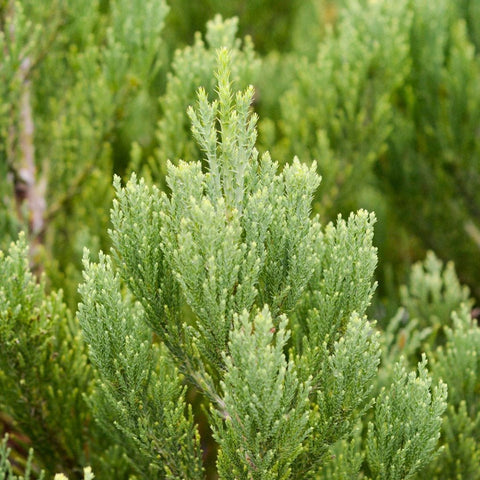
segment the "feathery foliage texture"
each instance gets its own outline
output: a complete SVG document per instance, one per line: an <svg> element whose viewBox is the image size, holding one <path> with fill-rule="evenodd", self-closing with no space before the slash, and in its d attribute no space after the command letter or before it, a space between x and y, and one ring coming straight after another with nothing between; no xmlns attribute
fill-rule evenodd
<svg viewBox="0 0 480 480"><path fill-rule="evenodd" d="M319 209L330 216L340 209L351 208L354 195L359 192L358 185L366 180L374 162L385 149L385 143L391 131L393 112L389 104L394 91L404 80L410 68L408 57L408 31L412 16L407 1L391 2L373 2L367 7L361 2L350 2L350 7L342 12L338 26L338 35L331 31L320 45L314 61L300 60L295 80L281 99L282 114L280 127L288 140L289 152L294 152L306 161L317 159L324 178L324 187L320 192Z"/></svg>
<svg viewBox="0 0 480 480"><path fill-rule="evenodd" d="M446 342L436 353L435 362L432 366L434 375L443 378L449 387L449 403L442 433L446 447L438 461L431 466L432 478L441 478L445 476L452 478L480 478L478 470L478 460L480 456L480 446L478 441L480 428L479 395L480 376L479 354L480 329L477 324L472 322L470 311L463 305L458 312L452 312L453 326L445 328Z"/></svg>
<svg viewBox="0 0 480 480"><path fill-rule="evenodd" d="M480 480L479 352L480 246L480 28L480 8L478 0L301 0L204 1L164 0L0 0L0 439L0 479L162 479L389 479Z"/></svg>
<svg viewBox="0 0 480 480"><path fill-rule="evenodd" d="M199 160L201 153L201 147L190 137L190 123L185 113L189 105L194 104L196 97L196 91L199 85L203 86L210 95L214 92L215 80L211 73L215 70L217 58L217 49L222 47L230 49L232 60L232 79L238 88L244 88L248 85L255 83L258 73L260 63L256 55L250 38L246 37L243 43L236 37L238 26L238 18L222 20L222 16L218 15L206 24L205 42L200 34L196 34L193 46L176 51L171 65L172 71L168 74L165 93L160 100L160 107L162 111L162 116L158 123L157 134L157 149L154 156L155 160L150 160L148 164L151 176L158 182L163 181L167 172L167 161L176 162L179 158L188 161Z"/></svg>
<svg viewBox="0 0 480 480"><path fill-rule="evenodd" d="M177 371L158 345L152 345L151 335L141 317L143 312L139 305L122 298L119 276L113 273L110 259L101 254L99 264L85 263L84 282L80 289L84 302L79 307L79 317L85 338L90 347L90 356L100 375L96 390L89 400L96 418L106 432L118 443L124 445L135 469L148 478L201 478L202 471L198 439L193 425L191 413L184 417L185 404L178 400L184 396L184 388Z"/></svg>
<svg viewBox="0 0 480 480"><path fill-rule="evenodd" d="M0 404L3 410L32 441L40 458L50 472L58 468L71 468L84 457L85 438L84 429L88 414L82 395L90 389L91 373L79 335L77 324L64 305L59 295L45 295L43 280L39 284L28 269L27 248L23 235L18 242L11 245L6 255L0 255L0 278L9 279L0 286L0 347L2 353L0 357Z"/></svg>
<svg viewBox="0 0 480 480"><path fill-rule="evenodd" d="M438 440L441 423L441 417L446 407L447 388L443 382L431 390L431 381L426 370L426 358L418 364L418 376L413 372L407 375L404 367L397 363L395 370L393 384L388 393L383 389L376 401L374 423L369 423L367 435L367 462L374 478L383 479L410 479L418 471L430 462ZM416 412L413 419L408 412Z"/></svg>
<svg viewBox="0 0 480 480"><path fill-rule="evenodd" d="M323 187L319 189L314 208L328 219L360 206L375 210L380 221L377 230L381 261L393 264L400 279L405 273L401 264L414 258L421 258L427 249L433 249L444 259L453 259L459 268L460 279L469 283L478 300L480 294L477 258L480 244L479 187L479 90L476 86L480 75L478 32L480 9L476 1L459 2L443 0L434 5L429 1L345 0L333 2L319 2L318 13L328 26L315 44L308 25L318 17L310 15L304 20L305 46L298 45L291 55L271 55L262 61L262 74L258 80L261 144L270 145L273 157L284 158L295 154L308 163L315 158L323 178ZM388 279L389 273L382 270L379 278ZM312 51L308 56L299 51Z"/></svg>
<svg viewBox="0 0 480 480"><path fill-rule="evenodd" d="M11 440L19 447L29 440L35 447L35 464L39 463L49 475L59 470L69 475L76 475L82 465L90 464L101 474L108 472L119 475L126 470L120 453L112 449L92 423L92 415L84 398L92 392L94 375L88 360L77 321L64 304L59 293L46 294L43 278L39 280L30 272L28 264L28 248L23 233L17 242L11 244L7 252L0 252L0 278L7 279L0 287L0 406L3 420L22 435L12 435ZM5 445L2 451L5 473L11 468L6 464L7 452ZM15 464L22 460L21 447L15 450L19 459Z"/></svg>
<svg viewBox="0 0 480 480"><path fill-rule="evenodd" d="M225 379L222 385L224 396L221 403L222 415L213 415L215 437L219 442L221 449L219 454L218 465L220 477L227 479L243 478L274 479L290 478L291 470L290 465L301 452L302 444L309 432L308 397L310 387L307 381L302 383L297 376L294 362L286 360L284 350L288 338L287 321L286 316L281 319L276 330L270 313L266 307L251 321L246 311L234 320L234 327L229 345L230 355L225 359L226 367Z"/></svg>
<svg viewBox="0 0 480 480"><path fill-rule="evenodd" d="M205 155L205 167L199 162L169 164L167 177L168 195L133 176L123 189L116 179L117 196L112 211L113 258L101 254L98 265L87 260L79 316L92 359L102 379L90 403L104 429L124 445L133 463L144 475L155 470L172 479L188 471L191 478L202 474L196 435L184 402L184 391L166 356L173 359L187 380L209 399L211 424L219 449L217 464L220 478L310 478L316 475L330 446L353 431L357 420L371 407L380 351L375 327L363 316L376 286L371 281L377 258L372 243L374 216L361 211L322 229L317 217L310 218L310 204L320 180L313 165L307 168L296 159L281 172L267 153L260 156L255 147L257 117L250 112L253 88L234 94L231 87L229 52L225 48L218 54L217 99L210 103L205 90L199 89L197 107L189 109L193 135ZM396 478L396 472L421 468L437 443L444 397L434 389L434 408L420 411L426 427L419 426L419 440L427 443L406 458L386 463L384 478ZM410 390L396 389L397 404L380 403L404 425L416 424L419 409L407 410ZM419 402L430 396L430 380L422 363L421 371L422 385ZM161 420L178 414L173 433ZM382 452L396 448L389 436L378 448ZM165 349L150 340L146 326L150 325ZM121 285L125 284L139 303L135 304ZM164 446L155 460L156 444Z"/></svg>
<svg viewBox="0 0 480 480"><path fill-rule="evenodd" d="M378 164L379 172L385 180L382 184L408 228L418 234L426 246L447 258L454 258L464 278L478 288L478 279L472 283L472 276L476 277L478 270L471 259L477 257L479 245L478 224L480 216L478 195L480 144L478 133L480 93L472 86L479 80L480 62L478 54L478 30L472 25L478 22L478 5L474 2L466 2L461 6L455 2L441 1L434 7L429 1L415 2L410 41L411 61L412 69L399 94L400 104L396 111L394 127L397 134L391 136L389 154ZM427 208L421 200L426 197L436 199ZM435 235L429 234L433 230L437 231Z"/></svg>
<svg viewBox="0 0 480 480"><path fill-rule="evenodd" d="M448 478L480 478L476 462L479 457L478 436L478 400L476 391L479 385L478 364L478 354L480 329L477 322L471 316L473 301L469 295L469 290L460 284L452 264L445 265L430 251L424 261L413 266L408 284L401 288L402 307L390 323L384 336L384 351L382 362L385 366L381 369L380 384L388 383L396 371L390 367L400 360L403 366L407 361L413 366L420 352L427 351L430 360L432 375L435 379L441 379L448 386L448 405L441 432L441 441L443 447L421 476L435 479Z"/></svg>

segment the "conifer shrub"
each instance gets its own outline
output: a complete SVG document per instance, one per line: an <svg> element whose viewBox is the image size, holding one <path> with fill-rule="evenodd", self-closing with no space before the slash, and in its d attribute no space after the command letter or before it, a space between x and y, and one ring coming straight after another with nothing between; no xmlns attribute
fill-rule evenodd
<svg viewBox="0 0 480 480"><path fill-rule="evenodd" d="M410 71L400 87L394 102L393 132L388 141L388 149L376 165L379 188L392 204L392 224L400 221L414 238L426 249L434 250L443 260L454 260L461 280L468 283L477 300L480 296L478 269L474 259L478 257L480 244L479 225L480 215L478 189L480 185L480 143L478 134L480 94L476 86L480 73L478 30L480 10L476 2L453 2L439 1L435 6L427 1L413 2L409 52ZM432 199L425 203L424 198ZM412 245L415 241L407 240Z"/></svg>
<svg viewBox="0 0 480 480"><path fill-rule="evenodd" d="M239 479L479 479L479 330L473 294L478 297L479 191L479 10L475 2L359 0L274 2L283 9L274 25L264 2L251 2L240 17L222 19L243 2L211 2L199 17L196 2L112 0L108 2L8 0L0 3L0 250L0 434L10 432L0 444L0 479ZM188 31L190 23L201 29L210 14L205 35ZM374 307L369 309L378 284L383 287ZM431 247L423 262L409 266Z"/></svg>
<svg viewBox="0 0 480 480"><path fill-rule="evenodd" d="M444 264L430 251L425 260L412 266L409 282L401 288L400 294L402 307L387 328L387 334L383 336L385 343L384 351L387 356L384 360L385 365L391 365L401 356L413 365L421 351L426 351L431 362L432 376L437 379L442 378L448 387L448 405L441 432L441 442L443 446L438 456L428 466L424 474L429 478L480 478L477 460L479 456L478 435L478 401L477 396L480 385L478 354L480 328L476 319L472 317L474 302L467 287L461 286L452 263ZM385 369L384 375L387 379L391 374Z"/></svg>
<svg viewBox="0 0 480 480"><path fill-rule="evenodd" d="M217 99L211 102L200 88L196 108L189 109L193 135L204 152L206 168L199 162L169 164L167 176L168 193L164 193L133 176L123 188L116 179L117 198L112 209L112 252L93 264L87 254L78 315L99 381L88 403L106 435L124 448L135 470L144 477L177 478L203 478L199 436L185 400L181 379L196 388L209 402L208 416L218 448L217 468L220 478L316 478L331 446L354 431L356 424L372 406L380 354L379 334L364 314L375 288L372 278L377 254L372 244L374 216L363 210L322 228L317 217L310 218L311 200L320 180L313 167L305 167L296 159L280 172L268 153L261 155L256 151L256 116L250 112L253 90L235 93L231 89L229 51L220 51L217 74ZM447 391L441 380L433 389L423 361L419 365L418 377L398 363L393 380L378 397L366 439L366 464L375 478L407 478L427 464L436 448ZM150 329L158 340L152 342Z"/></svg>

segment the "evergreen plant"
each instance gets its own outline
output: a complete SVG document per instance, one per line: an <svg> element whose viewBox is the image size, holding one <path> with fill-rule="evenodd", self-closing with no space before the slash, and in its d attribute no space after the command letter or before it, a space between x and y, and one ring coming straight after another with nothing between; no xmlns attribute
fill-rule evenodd
<svg viewBox="0 0 480 480"><path fill-rule="evenodd" d="M123 445L135 469L144 476L154 472L161 478L202 478L198 435L183 400L184 394L174 362L186 381L209 399L209 418L218 447L217 467L221 479L316 478L330 446L353 431L357 420L371 407L381 349L375 327L364 315L375 287L371 280L377 259L372 242L374 216L361 211L322 229L317 217L310 218L311 200L320 180L313 167L302 166L297 159L280 171L267 152L260 156L255 147L257 118L250 110L254 90L235 93L231 90L229 53L224 49L219 52L217 76L217 99L210 103L204 90L199 90L197 107L189 110L193 135L204 153L206 168L199 162L169 164L167 177L168 195L133 176L123 189L116 179L117 198L112 209L112 256L101 255L97 265L86 258L79 317L93 364L99 372L100 382L89 403L109 438ZM433 390L423 362L419 366L419 378L398 366L392 386L380 394L368 435L368 464L374 478L408 478L425 465L436 447L447 390L441 381ZM158 336L152 345L147 326Z"/></svg>
<svg viewBox="0 0 480 480"><path fill-rule="evenodd" d="M479 2L475 0L398 0L206 1L201 13L196 2L153 0L66 1L0 0L0 387L0 442L0 480L172 479L221 478L230 479L480 479L479 413L480 369L478 311L471 293L480 299L478 264L480 240L480 177ZM380 292L369 309L376 287L377 249ZM279 13L273 18L268 6L274 4ZM424 261L409 266L431 248ZM188 30L205 26L205 35Z"/></svg>

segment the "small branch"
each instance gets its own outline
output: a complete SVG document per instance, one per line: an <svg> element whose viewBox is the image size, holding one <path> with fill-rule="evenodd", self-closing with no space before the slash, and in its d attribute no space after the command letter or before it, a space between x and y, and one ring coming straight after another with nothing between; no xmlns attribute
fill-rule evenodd
<svg viewBox="0 0 480 480"><path fill-rule="evenodd" d="M476 226L472 221L468 221L464 224L464 228L466 232L478 247L480 250L480 229L476 227Z"/></svg>
<svg viewBox="0 0 480 480"><path fill-rule="evenodd" d="M28 223L30 228L30 232L35 235L43 229L44 221L43 216L46 208L45 191L45 182L36 182L36 173L34 139L34 125L30 94L31 90L31 85L30 80L24 80L30 68L30 62L28 57L21 63L20 70L24 82L20 102L19 149L20 165L17 171L18 179L22 184L16 186L16 191L19 192L19 202L24 197L28 206Z"/></svg>

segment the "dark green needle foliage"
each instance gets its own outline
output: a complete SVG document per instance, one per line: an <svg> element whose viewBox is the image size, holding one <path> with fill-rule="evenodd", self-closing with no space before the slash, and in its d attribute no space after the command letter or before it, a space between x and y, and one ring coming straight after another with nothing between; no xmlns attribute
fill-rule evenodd
<svg viewBox="0 0 480 480"><path fill-rule="evenodd" d="M35 446L37 458L50 473L60 468L67 472L83 462L91 462L92 458L86 458L85 453L89 440L85 430L89 415L82 394L90 390L92 377L76 320L72 316L62 301L60 294L46 295L43 278L38 282L28 268L28 248L23 234L16 243L12 243L7 253L0 252L0 278L7 279L0 287L0 408L13 419L15 427L30 438Z"/></svg>

